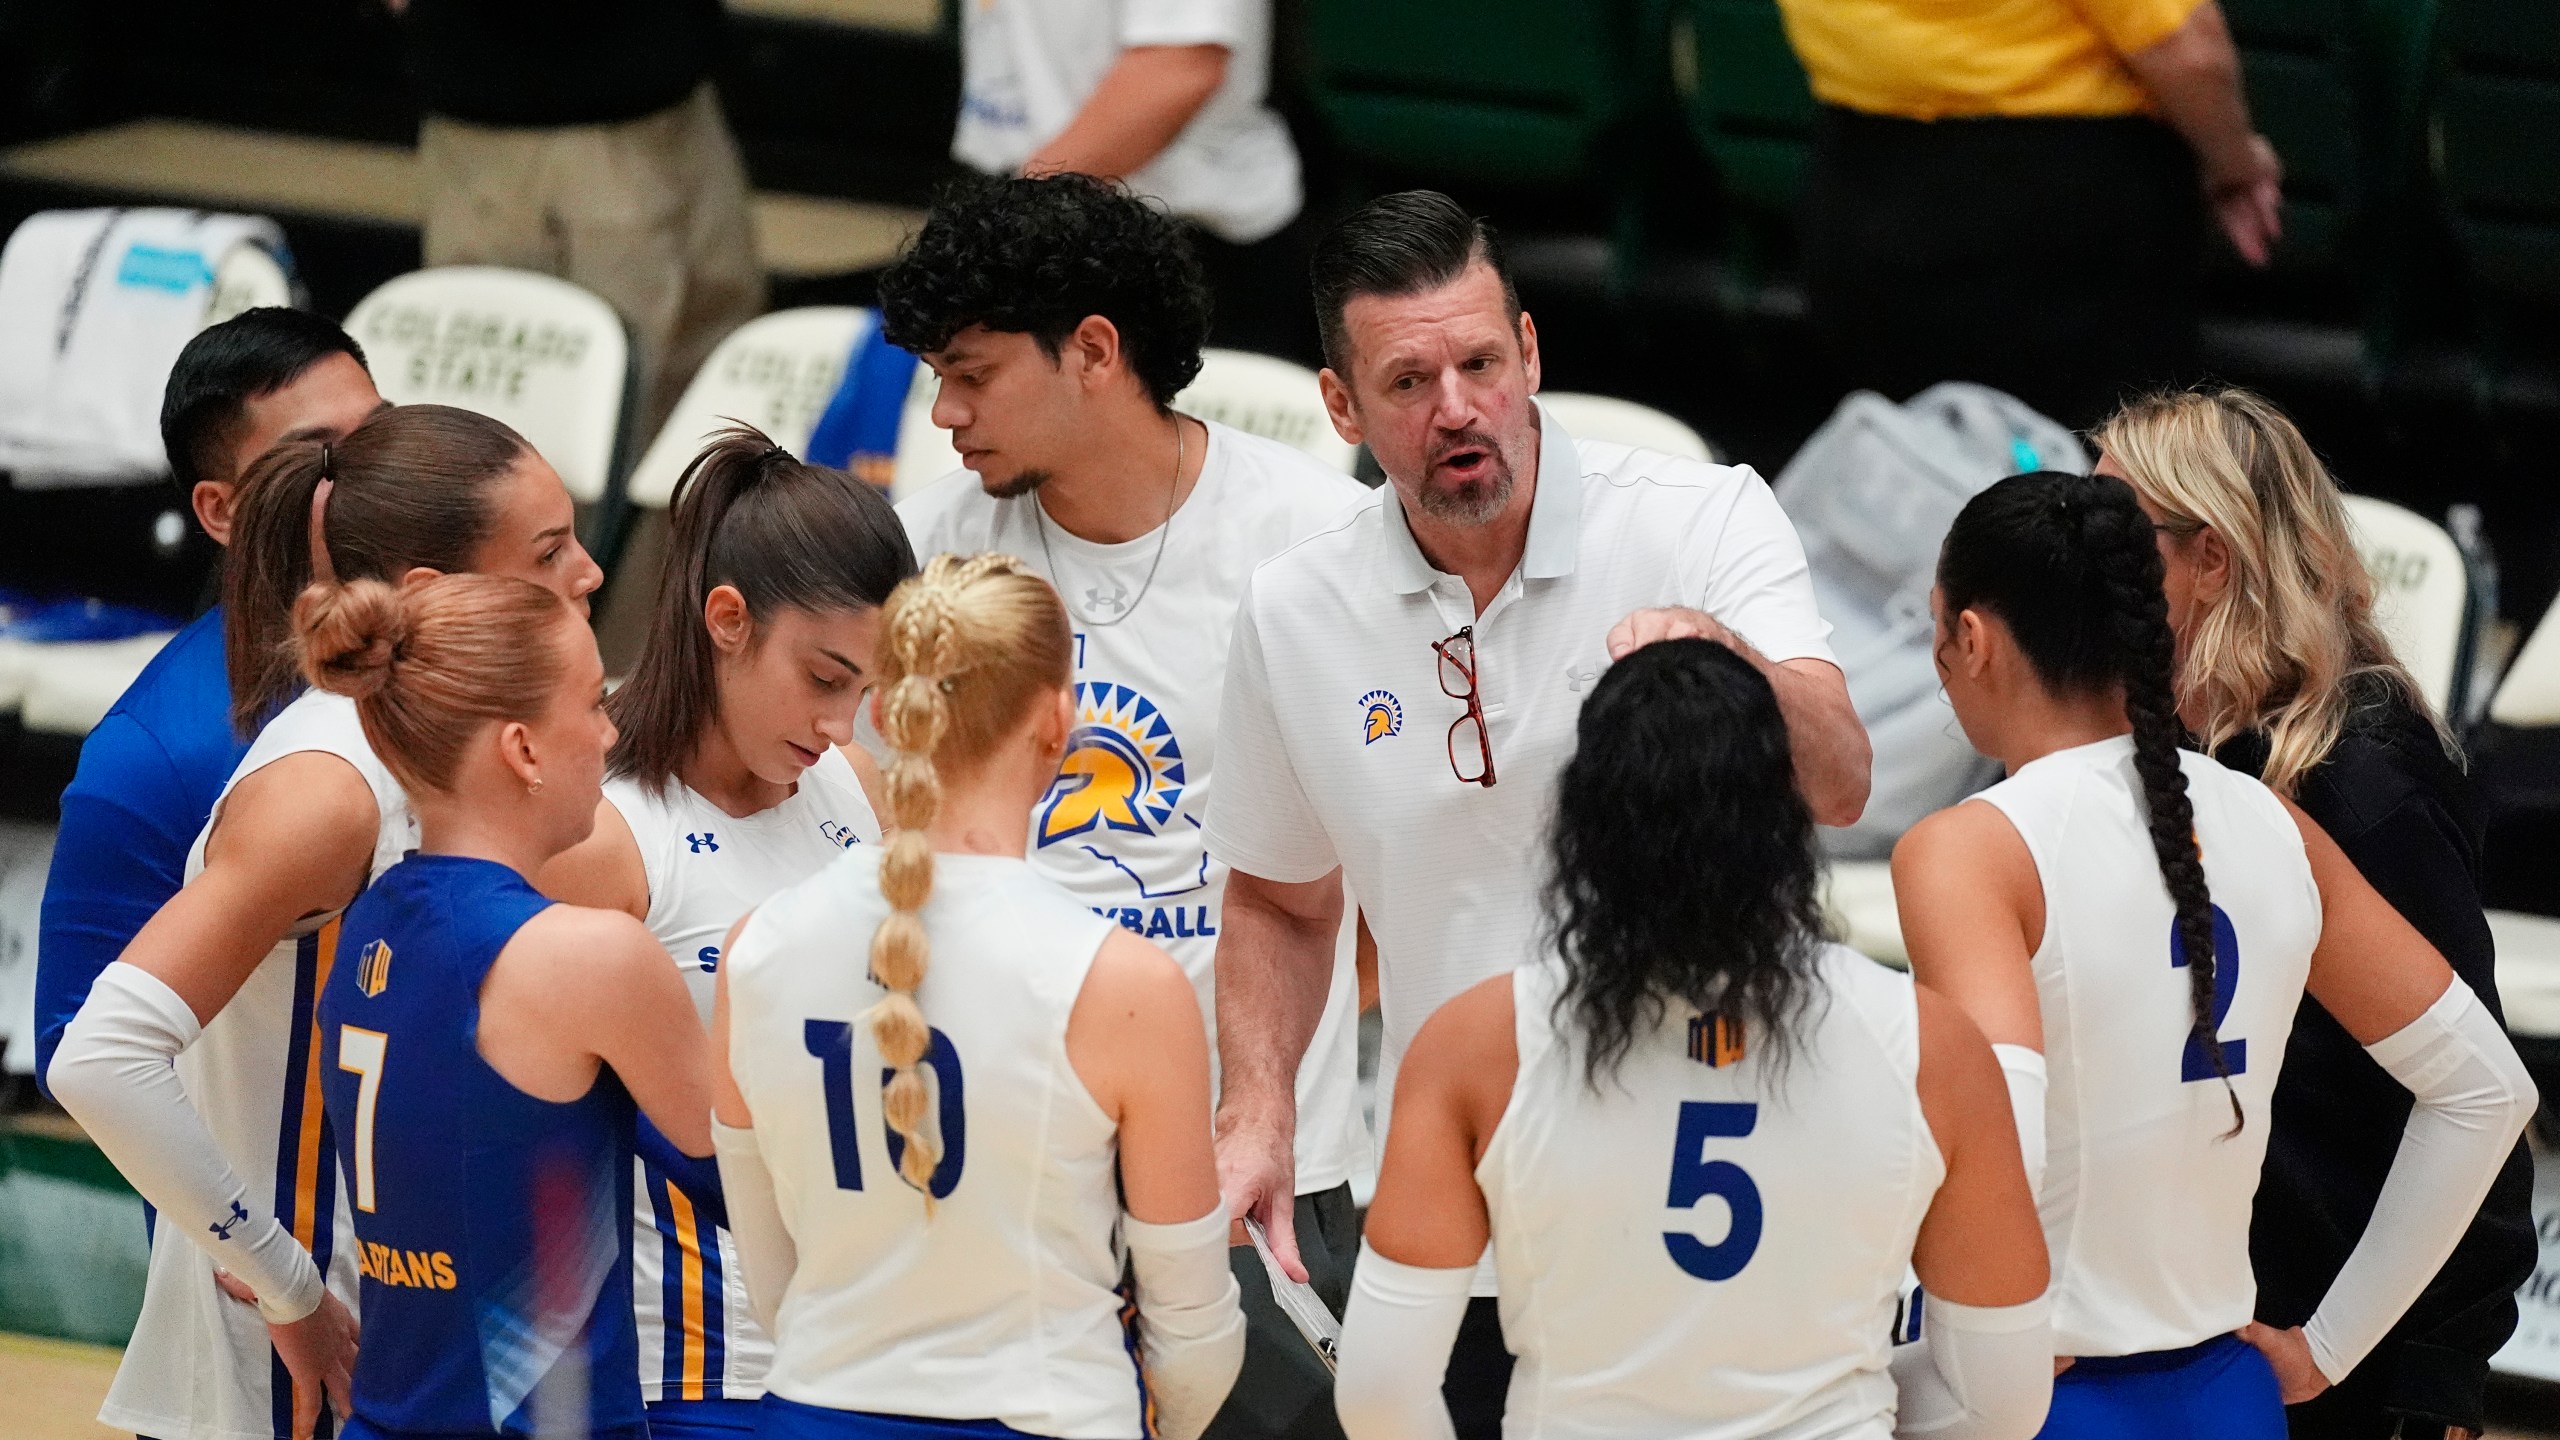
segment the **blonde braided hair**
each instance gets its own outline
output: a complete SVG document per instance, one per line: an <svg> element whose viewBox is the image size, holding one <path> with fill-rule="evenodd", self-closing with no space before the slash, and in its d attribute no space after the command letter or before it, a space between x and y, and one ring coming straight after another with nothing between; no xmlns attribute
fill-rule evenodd
<svg viewBox="0 0 2560 1440"><path fill-rule="evenodd" d="M933 1036L914 995L929 965L929 940L920 913L931 894L935 861L927 832L938 812L944 771L966 772L1018 727L1038 696L1056 693L1070 683L1072 635L1066 611L1050 585L1011 555L937 556L893 592L880 612L884 647L878 717L882 734L895 753L885 775L889 836L880 868L880 888L891 909L869 942L870 974L889 993L868 1012L874 1043L893 1075L883 1094L884 1121L903 1143L898 1172L932 1204L932 1180L942 1157L941 1139L924 1126L930 1098L920 1070Z"/></svg>

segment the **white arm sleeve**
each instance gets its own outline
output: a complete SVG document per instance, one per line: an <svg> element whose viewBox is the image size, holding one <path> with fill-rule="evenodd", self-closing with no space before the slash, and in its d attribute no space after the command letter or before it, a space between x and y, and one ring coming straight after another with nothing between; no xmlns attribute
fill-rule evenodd
<svg viewBox="0 0 2560 1440"><path fill-rule="evenodd" d="M1404 1265L1381 1256L1363 1242L1344 1322L1335 1390L1337 1412L1347 1440L1455 1440L1454 1426L1440 1388L1449 1357L1467 1310L1477 1266L1440 1269Z"/></svg>
<svg viewBox="0 0 2560 1440"><path fill-rule="evenodd" d="M1932 1296L1926 1300L1924 1339L1895 1349L1890 1366L1899 1391L1895 1436L1931 1440L2029 1440L2044 1424L2051 1396L2054 1357L2048 1300L2044 1297L2013 1307L1972 1307Z"/></svg>
<svg viewBox="0 0 2560 1440"><path fill-rule="evenodd" d="M750 1308L767 1336L774 1336L781 1300L796 1267L796 1245L779 1212L772 1177L763 1160L754 1128L733 1128L714 1120L711 1127L731 1233L739 1246Z"/></svg>
<svg viewBox="0 0 2560 1440"><path fill-rule="evenodd" d="M1224 1402L1241 1367L1246 1336L1239 1289L1228 1264L1229 1217L1222 1204L1192 1222L1155 1225L1124 1216L1123 1231L1132 1260L1144 1371L1156 1413L1156 1433L1163 1440L1197 1440Z"/></svg>
<svg viewBox="0 0 2560 1440"><path fill-rule="evenodd" d="M2010 1100L2031 1195L2039 1200L2047 1159L2045 1126L2047 1086L2047 1070L2044 1056L2038 1050L2014 1044L1995 1044L1992 1049L2000 1064Z"/></svg>
<svg viewBox="0 0 2560 1440"><path fill-rule="evenodd" d="M2472 1220L2536 1105L2536 1091L2509 1040L2467 985L2457 977L2426 1013L2365 1051L2416 1097L2394 1161L2361 1238L2304 1329L2315 1362L2333 1383L2343 1380L2389 1330L2437 1273Z"/></svg>
<svg viewBox="0 0 2560 1440"><path fill-rule="evenodd" d="M47 1077L54 1094L142 1196L161 1212L159 1224L175 1227L258 1294L260 1311L270 1323L287 1324L304 1318L320 1305L326 1286L313 1258L268 1209L251 1205L251 1194L192 1104L173 1061L202 1031L187 1003L159 978L120 960L102 971L56 1052Z"/></svg>

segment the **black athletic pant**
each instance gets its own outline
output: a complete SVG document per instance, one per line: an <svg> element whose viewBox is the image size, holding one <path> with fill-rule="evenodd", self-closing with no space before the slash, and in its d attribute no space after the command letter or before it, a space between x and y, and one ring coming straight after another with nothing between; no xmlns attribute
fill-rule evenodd
<svg viewBox="0 0 2560 1440"><path fill-rule="evenodd" d="M2193 155L2173 130L2149 118L1969 118L1922 122L1825 106L1816 126L1805 215L1805 269L1813 323L1848 383L1901 400L1940 380L1969 380L2000 388L2075 429L2096 424L2127 394L2193 379L2197 370L2198 271L2208 226Z"/></svg>
<svg viewBox="0 0 2560 1440"><path fill-rule="evenodd" d="M1239 1285L1246 1324L1246 1346L1242 1366L1230 1395L1204 1434L1204 1440L1343 1440L1333 1403L1333 1374L1277 1305L1258 1254L1248 1245L1230 1249L1230 1265ZM1295 1208L1296 1239L1313 1288L1338 1317L1346 1305L1360 1241L1359 1220L1348 1183L1329 1190L1297 1196Z"/></svg>
<svg viewBox="0 0 2560 1440"><path fill-rule="evenodd" d="M1507 1392L1515 1360L1503 1339L1496 1298L1478 1297L1470 1299L1445 1372L1442 1390L1458 1440L1500 1440Z"/></svg>

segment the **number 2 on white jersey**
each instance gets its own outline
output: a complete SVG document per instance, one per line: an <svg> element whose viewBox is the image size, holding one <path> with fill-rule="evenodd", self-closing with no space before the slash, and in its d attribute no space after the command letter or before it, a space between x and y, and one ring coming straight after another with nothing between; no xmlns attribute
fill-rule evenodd
<svg viewBox="0 0 2560 1440"><path fill-rule="evenodd" d="M2240 957L2235 925L2219 904L2210 906L2215 960L2209 1016L2210 1026L2218 1040L2228 1075L2237 1077L2247 1071L2247 1040L2221 1037L2221 1029L2236 998ZM2219 1078L2199 1035L2188 1034L2181 1064L2181 1082L2205 1081ZM2170 942L2172 968L2184 970L2188 964L2184 944L2173 919Z"/></svg>
<svg viewBox="0 0 2560 1440"><path fill-rule="evenodd" d="M1724 1239L1711 1245L1690 1234L1666 1230L1661 1237L1673 1261L1687 1274L1711 1282L1730 1279L1747 1265L1760 1243L1764 1217L1760 1191L1747 1172L1730 1160L1707 1158L1702 1151L1709 1140L1747 1138L1756 1127L1757 1104L1747 1102L1686 1102L1681 1103L1669 1185L1668 1206L1687 1210L1711 1195L1726 1201L1730 1222Z"/></svg>
<svg viewBox="0 0 2560 1440"><path fill-rule="evenodd" d="M340 1033L338 1068L360 1076L353 1143L357 1210L366 1213L375 1212L376 1186L374 1160L375 1117L387 1051L387 1034L342 1023Z"/></svg>

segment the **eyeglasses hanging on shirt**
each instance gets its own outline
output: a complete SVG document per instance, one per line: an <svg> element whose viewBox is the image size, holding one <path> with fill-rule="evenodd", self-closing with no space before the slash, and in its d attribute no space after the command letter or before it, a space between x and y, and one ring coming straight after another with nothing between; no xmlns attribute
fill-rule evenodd
<svg viewBox="0 0 2560 1440"><path fill-rule="evenodd" d="M1464 701L1467 710L1451 725L1447 737L1447 754L1454 775L1463 783L1492 787L1497 779L1489 742L1489 732L1478 690L1475 649L1471 625L1432 645L1439 660L1439 679L1445 694ZM1462 749L1461 732L1472 726L1472 745ZM1471 750L1474 763L1472 770L1466 758Z"/></svg>

